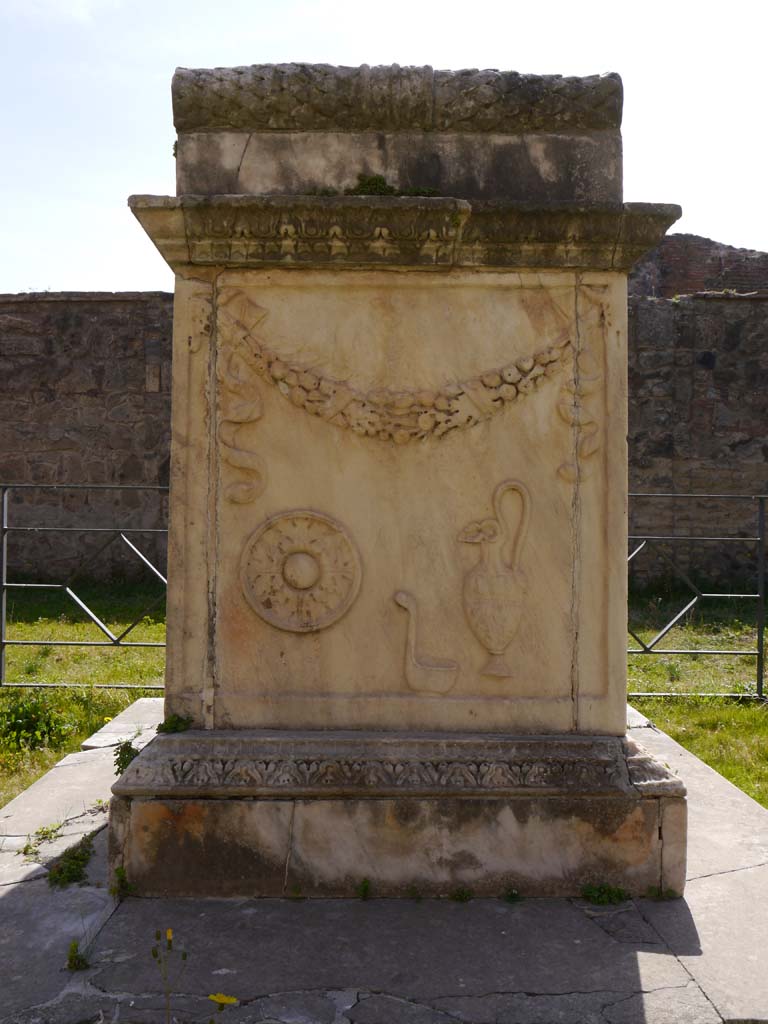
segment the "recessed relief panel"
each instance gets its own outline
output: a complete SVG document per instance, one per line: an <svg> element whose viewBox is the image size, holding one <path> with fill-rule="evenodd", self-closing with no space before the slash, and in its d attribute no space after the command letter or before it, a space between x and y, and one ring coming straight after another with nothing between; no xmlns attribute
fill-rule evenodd
<svg viewBox="0 0 768 1024"><path fill-rule="evenodd" d="M587 667L590 691L598 700L606 675L599 631L588 635L575 612L574 586L586 532L603 530L600 514L578 517L580 489L599 487L604 457L601 374L604 348L600 303L590 303L576 320L577 277L567 273L508 275L469 273L443 277L364 272L343 276L328 272L246 271L223 274L218 287L218 464L216 612L216 721L222 726L516 731L574 728L574 666ZM258 458L258 475L249 460L233 465L233 448ZM248 501L231 500L243 484ZM593 472L580 474L588 455ZM576 462L577 473L560 471Z"/></svg>

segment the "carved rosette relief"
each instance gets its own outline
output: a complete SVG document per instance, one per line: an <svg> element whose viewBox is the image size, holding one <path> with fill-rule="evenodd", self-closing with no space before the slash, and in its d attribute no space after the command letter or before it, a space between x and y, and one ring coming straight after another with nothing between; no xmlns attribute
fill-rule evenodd
<svg viewBox="0 0 768 1024"><path fill-rule="evenodd" d="M314 632L330 626L343 616L352 605L359 590L362 574L360 557L352 538L342 524L328 516L311 510L299 509L272 516L263 523L248 540L241 557L240 572L242 588L248 603L264 621L277 628L292 632Z"/></svg>
<svg viewBox="0 0 768 1024"><path fill-rule="evenodd" d="M513 673L505 658L505 652L518 630L528 582L519 566L520 556L525 541L530 513L530 496L527 488L519 481L507 480L496 486L493 497L495 517L469 523L458 536L459 542L477 544L480 549L480 559L465 575L463 589L463 603L466 616L474 635L491 656L481 671L485 676L509 677ZM503 502L505 495L516 492L521 500L521 512L516 527L510 523Z"/></svg>
<svg viewBox="0 0 768 1024"><path fill-rule="evenodd" d="M240 311L237 326L245 360L250 369L263 380L276 387L292 404L308 413L359 435L399 444L431 438L440 439L454 430L468 428L486 420L530 394L571 360L571 343L568 333L562 333L549 345L531 355L489 370L473 378L428 389L376 389L362 391L310 368L280 357L270 350L254 332L267 313L237 290L229 301L229 308Z"/></svg>

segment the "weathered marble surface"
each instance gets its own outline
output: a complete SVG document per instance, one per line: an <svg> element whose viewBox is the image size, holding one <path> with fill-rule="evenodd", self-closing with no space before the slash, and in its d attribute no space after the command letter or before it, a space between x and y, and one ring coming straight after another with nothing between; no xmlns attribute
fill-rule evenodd
<svg viewBox="0 0 768 1024"><path fill-rule="evenodd" d="M623 280L619 274L401 274L274 271L220 272L215 287L197 279L184 283L176 325L173 484L185 496L172 515L171 558L184 569L171 577L167 707L209 727L359 728L624 733L624 517L625 441ZM302 552L315 560L306 581L290 576Z"/></svg>
<svg viewBox="0 0 768 1024"><path fill-rule="evenodd" d="M166 708L203 731L158 743L115 788L112 857L143 892L278 895L292 884L311 894L350 895L365 863L383 894L402 895L413 885L438 895L461 883L487 894L508 883L539 894L574 894L589 879L643 891L650 885L683 889L685 794L657 763L625 747L626 595L626 271L680 213L677 207L621 203L619 79L528 78L510 73L285 66L179 74L175 88L179 185L181 197L133 197L131 207L176 274ZM392 187L437 188L433 197L328 195L363 174L389 174Z"/></svg>
<svg viewBox="0 0 768 1024"><path fill-rule="evenodd" d="M620 127L622 104L622 83L617 74L570 77L555 75L523 75L509 71L467 69L459 71L443 71L425 67L377 66L345 67L292 63L208 69L177 68L173 81L174 124L179 132L235 130L262 131L315 131L321 129L355 132L418 129L426 131L515 132L561 129L603 129Z"/></svg>
<svg viewBox="0 0 768 1024"><path fill-rule="evenodd" d="M338 68L325 65L290 64L202 70L178 69L173 82L174 120L179 133L176 156L178 194L326 194L355 187L359 176L381 175L393 188L466 198L553 201L618 201L622 198L621 81L617 75L568 78L473 70L450 72L414 67Z"/></svg>

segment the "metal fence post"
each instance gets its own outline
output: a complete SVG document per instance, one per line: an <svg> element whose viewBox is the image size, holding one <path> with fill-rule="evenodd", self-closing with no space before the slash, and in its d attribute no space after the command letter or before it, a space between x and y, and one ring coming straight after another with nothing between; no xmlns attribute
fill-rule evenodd
<svg viewBox="0 0 768 1024"><path fill-rule="evenodd" d="M756 672L757 694L760 699L764 698L764 668L765 646L765 607L766 595L765 591L766 559L766 497L761 495L758 499L758 556L757 560L758 580L757 637L757 665Z"/></svg>
<svg viewBox="0 0 768 1024"><path fill-rule="evenodd" d="M7 561L8 506L8 488L4 486L0 488L0 686L5 685L6 671L6 629Z"/></svg>

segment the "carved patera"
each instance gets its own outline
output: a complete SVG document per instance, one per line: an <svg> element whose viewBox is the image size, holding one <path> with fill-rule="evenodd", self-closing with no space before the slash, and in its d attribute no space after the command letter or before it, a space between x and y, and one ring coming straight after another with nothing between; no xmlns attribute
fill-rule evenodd
<svg viewBox="0 0 768 1024"><path fill-rule="evenodd" d="M482 674L500 677L511 677L512 670L505 658L505 652L517 632L527 589L526 577L519 564L521 551L525 542L530 514L530 494L524 484L515 480L506 480L496 487L493 498L495 517L471 522L459 534L458 541L479 545L480 559L465 575L463 587L463 605L468 622L477 639L491 655L482 670ZM504 496L516 492L521 500L520 519L514 527L510 522L503 503Z"/></svg>
<svg viewBox="0 0 768 1024"><path fill-rule="evenodd" d="M433 438L440 439L457 429L465 429L486 420L529 395L571 359L570 335L562 333L550 344L534 353L466 380L429 389L374 389L362 391L340 381L276 355L255 333L255 328L267 315L240 290L231 306L242 309L245 320L239 324L241 352L253 373L276 387L292 404L321 419L365 437L401 444ZM262 314L250 310L251 305Z"/></svg>
<svg viewBox="0 0 768 1024"><path fill-rule="evenodd" d="M232 130L251 131L390 131L407 130L517 133L543 131L619 129L621 119L622 85L618 74L569 77L554 75L525 75L510 71L468 69L455 71L409 66L339 67L315 64L291 63L208 69L177 69L172 88L175 126L179 132Z"/></svg>
<svg viewBox="0 0 768 1024"><path fill-rule="evenodd" d="M395 602L408 613L408 621L405 657L405 676L410 689L431 693L448 693L455 684L460 667L457 661L418 654L418 605L415 596L409 592L400 590L393 595Z"/></svg>
<svg viewBox="0 0 768 1024"><path fill-rule="evenodd" d="M342 617L354 602L360 587L362 572L359 553L348 531L341 523L327 515L309 509L295 509L268 518L247 541L241 558L240 575L243 592L252 609L270 625L291 632L312 632L328 627Z"/></svg>

